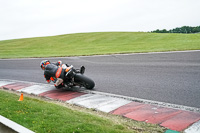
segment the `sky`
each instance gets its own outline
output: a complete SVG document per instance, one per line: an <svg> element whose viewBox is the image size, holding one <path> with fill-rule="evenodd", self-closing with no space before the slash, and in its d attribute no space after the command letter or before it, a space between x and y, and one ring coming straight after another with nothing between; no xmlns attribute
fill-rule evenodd
<svg viewBox="0 0 200 133"><path fill-rule="evenodd" d="M200 26L200 0L0 0L0 40L8 40L13 39L24 38L59 35L66 34L78 33L99 32L145 32L152 31L158 29L167 29L167 30L183 26Z"/></svg>

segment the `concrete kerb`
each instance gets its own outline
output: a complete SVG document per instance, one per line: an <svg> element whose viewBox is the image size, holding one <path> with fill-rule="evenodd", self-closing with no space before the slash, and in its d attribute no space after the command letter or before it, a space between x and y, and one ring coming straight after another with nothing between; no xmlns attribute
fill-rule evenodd
<svg viewBox="0 0 200 133"><path fill-rule="evenodd" d="M100 98L101 100L101 96L104 96L111 97L111 99L114 98L124 99L125 103L124 101L124 104L130 103L126 101L130 101L137 102L145 104L154 105L160 107L172 108L175 109L180 110L193 112L200 113L200 109L198 108L191 107L179 105L166 103L162 102L154 101L143 99L136 98L113 94L101 92L99 92L91 90L79 89L78 92L86 93L86 95L92 96L92 94L96 95L100 95L99 99ZM24 81L12 80L4 79L0 79L0 82L3 81L12 83L17 82L25 83L35 85L37 85L49 88L55 86L46 84L31 82ZM195 131L199 132L200 130L200 121L199 121L197 122L196 122L191 125L186 129L183 131L186 133L196 133ZM107 111L98 108L98 106L94 105L95 109L96 110L105 112L109 113L108 109ZM80 102L80 105L79 104L75 104L76 105L80 106L84 107L86 106L82 106L83 102L82 105ZM73 102L69 102L65 101L70 104L74 104L74 103ZM32 94L37 96L39 96L36 94ZM44 97L50 99L52 98L46 97ZM111 110L115 109L115 107L112 109ZM113 102L112 100L109 102ZM76 99L75 97L73 100ZM18 92L20 92L19 90Z"/></svg>
<svg viewBox="0 0 200 133"><path fill-rule="evenodd" d="M181 105L173 104L162 102L155 101L143 99L132 97L125 96L121 95L114 94L101 92L89 90L84 90L80 92L83 92L91 94L95 94L104 95L112 97L120 98L136 102L148 104L152 105L156 105L157 106L170 108L182 110L187 111L195 112L200 113L200 109L198 108L186 106Z"/></svg>
<svg viewBox="0 0 200 133"><path fill-rule="evenodd" d="M185 133L199 133L200 129L200 121L197 122L192 125L187 129L183 132Z"/></svg>
<svg viewBox="0 0 200 133"><path fill-rule="evenodd" d="M132 101L137 102L153 105L160 106L160 107L164 107L176 109L187 111L195 112L200 113L200 109L198 108L186 106L174 104L162 102L149 100L143 99L132 97L131 97L120 95L108 93L96 91L90 90L81 89L77 90L77 91L90 94L96 94L108 96L110 97L121 98L123 99ZM15 80L4 79L0 79L0 81L8 81L12 83L16 82L27 83L34 85L40 85L48 87L53 87L53 85L47 84L38 83L34 82L23 81Z"/></svg>

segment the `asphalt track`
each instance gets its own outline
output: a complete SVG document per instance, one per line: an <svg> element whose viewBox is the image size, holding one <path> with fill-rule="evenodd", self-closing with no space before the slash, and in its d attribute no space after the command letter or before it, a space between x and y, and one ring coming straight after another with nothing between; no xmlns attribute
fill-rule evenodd
<svg viewBox="0 0 200 133"><path fill-rule="evenodd" d="M97 56L74 57L52 58L48 59L53 62L59 60L74 65L75 68L82 66L83 64L86 68L85 76L86 75L94 80L96 84L95 89L97 91L116 94L133 97L169 103L188 106L193 107L200 108L200 103L199 105L200 97L200 51L194 51L190 52L176 52L162 53L140 54L115 55ZM7 59L0 60L0 73L1 79L9 79L27 81L45 83L43 76L43 72L39 66L41 59L37 58L35 59L31 59Z"/></svg>

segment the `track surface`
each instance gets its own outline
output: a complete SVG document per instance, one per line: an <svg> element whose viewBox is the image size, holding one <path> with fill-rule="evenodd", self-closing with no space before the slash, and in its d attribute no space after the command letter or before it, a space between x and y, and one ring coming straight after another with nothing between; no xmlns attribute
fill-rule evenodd
<svg viewBox="0 0 200 133"><path fill-rule="evenodd" d="M85 74L96 82L95 90L110 93L123 95L133 97L141 98L150 100L170 103L200 108L200 103L199 105L200 97L200 51L194 51L192 52L184 52L164 53L142 54L117 55L99 56L77 57L55 58L49 58L49 60L53 62L59 60L66 62L73 65L77 68L83 65L87 68ZM45 83L43 76L43 72L40 68L39 65L42 59L10 59L8 60L0 60L0 73L1 79L8 79L28 81L34 82Z"/></svg>

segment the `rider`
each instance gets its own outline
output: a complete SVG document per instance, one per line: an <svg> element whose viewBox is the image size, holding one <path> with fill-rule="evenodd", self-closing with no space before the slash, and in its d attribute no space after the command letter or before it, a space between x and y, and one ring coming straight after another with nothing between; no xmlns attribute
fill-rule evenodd
<svg viewBox="0 0 200 133"><path fill-rule="evenodd" d="M42 62L41 60L40 66L42 69L43 71L44 69L44 77L45 77L47 82L50 83L51 79L55 84L53 85L57 88L59 88L64 87L63 82L64 77L66 72L68 69L65 69L68 67L64 64L62 64L62 61L59 61L55 63L50 63L50 61L48 60L43 60Z"/></svg>

